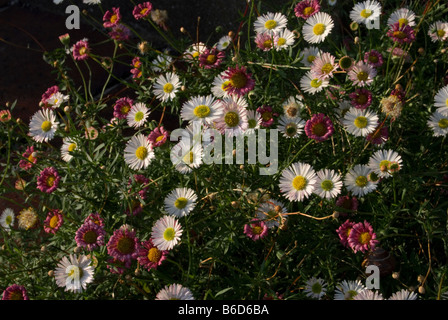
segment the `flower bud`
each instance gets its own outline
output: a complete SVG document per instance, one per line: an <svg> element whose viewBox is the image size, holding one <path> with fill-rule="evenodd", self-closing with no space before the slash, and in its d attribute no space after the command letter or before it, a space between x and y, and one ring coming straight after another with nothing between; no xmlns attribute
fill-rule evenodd
<svg viewBox="0 0 448 320"><path fill-rule="evenodd" d="M418 292L423 295L424 294L426 293L425 288L422 286L421 285L418 289Z"/></svg>

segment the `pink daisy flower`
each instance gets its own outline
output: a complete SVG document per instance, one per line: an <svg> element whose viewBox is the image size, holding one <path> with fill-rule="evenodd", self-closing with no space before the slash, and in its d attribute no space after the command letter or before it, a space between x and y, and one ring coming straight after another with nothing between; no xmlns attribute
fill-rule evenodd
<svg viewBox="0 0 448 320"><path fill-rule="evenodd" d="M391 29L387 32L387 36L388 36L395 42L397 42L401 44L406 43L410 43L414 41L415 41L415 32L413 28L406 24L401 24L398 22L394 24L393 24Z"/></svg>
<svg viewBox="0 0 448 320"><path fill-rule="evenodd" d="M42 105L46 105L48 100L56 93L59 92L59 87L56 85L54 85L46 90L46 91L42 96L40 103Z"/></svg>
<svg viewBox="0 0 448 320"><path fill-rule="evenodd" d="M169 138L169 132L165 130L163 126L159 127L157 127L148 135L148 139L149 139L153 147L159 147L166 143L166 142Z"/></svg>
<svg viewBox="0 0 448 320"><path fill-rule="evenodd" d="M118 41L125 41L129 40L131 36L131 32L129 28L122 24L118 24L113 26L111 31L108 33L111 39Z"/></svg>
<svg viewBox="0 0 448 320"><path fill-rule="evenodd" d="M364 54L364 62L369 64L373 67L377 68L382 66L383 64L383 57L381 53L376 50L372 49Z"/></svg>
<svg viewBox="0 0 448 320"><path fill-rule="evenodd" d="M110 28L115 26L120 22L121 18L120 9L115 7L113 7L112 10L107 10L103 17L103 26L106 28Z"/></svg>
<svg viewBox="0 0 448 320"><path fill-rule="evenodd" d="M355 223L349 220L346 220L336 231L339 237L341 244L346 247L349 247L348 240L349 237L351 233L352 229L355 224Z"/></svg>
<svg viewBox="0 0 448 320"><path fill-rule="evenodd" d="M50 193L57 189L60 179L61 179L57 171L54 167L48 167L42 170L37 178L37 188L43 192Z"/></svg>
<svg viewBox="0 0 448 320"><path fill-rule="evenodd" d="M357 88L355 91L349 94L350 101L353 107L364 110L365 109L371 105L372 101L372 94L368 89L362 88Z"/></svg>
<svg viewBox="0 0 448 320"><path fill-rule="evenodd" d="M109 255L116 259L120 261L129 261L137 258L137 253L139 246L138 240L135 235L135 231L130 229L126 226L124 226L114 231L107 244L107 250Z"/></svg>
<svg viewBox="0 0 448 320"><path fill-rule="evenodd" d="M333 73L338 69L339 64L335 62L335 57L329 53L325 52L319 56L314 59L311 67L311 71L314 77L315 77L320 80L325 79L327 79L333 77Z"/></svg>
<svg viewBox="0 0 448 320"><path fill-rule="evenodd" d="M16 285L18 284L13 284L5 289L2 296L2 300L29 300L29 298L27 294L27 291L24 286Z"/></svg>
<svg viewBox="0 0 448 320"><path fill-rule="evenodd" d="M334 131L333 124L329 117L321 113L312 116L312 118L306 122L304 130L306 134L309 138L313 139L318 142L326 140L331 137Z"/></svg>
<svg viewBox="0 0 448 320"><path fill-rule="evenodd" d="M237 66L235 67L229 67L225 72L222 78L229 81L224 87L224 90L230 95L236 94L234 95L242 96L253 90L255 85L255 81L252 78L250 73L248 73L246 67L242 66Z"/></svg>
<svg viewBox="0 0 448 320"><path fill-rule="evenodd" d="M358 201L356 197L351 197L347 195L344 196L339 196L336 201L336 207L338 207L346 210L342 211L336 211L338 212L340 216L347 216L347 210L353 212L357 211L358 207Z"/></svg>
<svg viewBox="0 0 448 320"><path fill-rule="evenodd" d="M84 223L92 222L96 224L101 227L104 227L105 224L103 219L100 215L99 213L91 213L85 218Z"/></svg>
<svg viewBox="0 0 448 320"><path fill-rule="evenodd" d="M114 109L113 114L115 118L122 119L126 119L127 115L131 109L134 103L135 102L131 99L127 97L122 97L117 100L114 106Z"/></svg>
<svg viewBox="0 0 448 320"><path fill-rule="evenodd" d="M256 241L265 237L268 233L268 228L265 222L261 220L256 219L252 219L252 221L244 226L244 232L248 237L254 241Z"/></svg>
<svg viewBox="0 0 448 320"><path fill-rule="evenodd" d="M152 9L152 5L151 2L145 2L135 6L133 10L133 15L136 20L144 19L150 15Z"/></svg>
<svg viewBox="0 0 448 320"><path fill-rule="evenodd" d="M72 53L75 60L84 60L88 59L90 50L89 46L88 41L87 39L83 39L74 44L72 48Z"/></svg>
<svg viewBox="0 0 448 320"><path fill-rule="evenodd" d="M9 122L7 121L11 120L11 114L9 110L1 110L0 113L0 122Z"/></svg>
<svg viewBox="0 0 448 320"><path fill-rule="evenodd" d="M98 225L92 221L88 221L83 223L80 228L76 231L75 238L78 247L82 247L87 248L90 252L96 248L103 246L105 242L105 238L106 232L103 227Z"/></svg>
<svg viewBox="0 0 448 320"><path fill-rule="evenodd" d="M274 122L274 117L276 117L280 114L273 112L272 106L261 106L263 107L258 107L256 111L260 114L261 118L261 126L266 127L270 127Z"/></svg>
<svg viewBox="0 0 448 320"><path fill-rule="evenodd" d="M141 243L140 247L139 247L137 260L141 266L146 268L149 272L152 269L156 269L165 260L167 255L168 255L169 251L165 250L159 250L153 243L151 239Z"/></svg>
<svg viewBox="0 0 448 320"><path fill-rule="evenodd" d="M225 57L225 52L221 51L220 51L215 47L214 47L210 49L206 48L199 56L199 66L205 69L211 69L219 67Z"/></svg>
<svg viewBox="0 0 448 320"><path fill-rule="evenodd" d="M355 86L359 86L362 87L368 85L369 85L373 82L373 78L377 75L377 72L375 68L374 68L369 64L367 64L362 61L358 61L352 68L348 73L348 76Z"/></svg>
<svg viewBox="0 0 448 320"><path fill-rule="evenodd" d="M257 33L255 40L257 47L263 51L270 51L274 46L274 45L278 40L278 35L267 32L263 32L265 33Z"/></svg>
<svg viewBox="0 0 448 320"><path fill-rule="evenodd" d="M22 155L23 158L26 158L19 161L19 167L22 169L27 170L31 168L32 168L33 165L37 163L37 157L34 157L33 154L35 155L35 153L34 146L28 146L26 150Z"/></svg>
<svg viewBox="0 0 448 320"><path fill-rule="evenodd" d="M59 229L63 223L63 217L61 211L57 209L53 209L55 210L50 210L44 222L44 230L46 233L50 233L55 234Z"/></svg>
<svg viewBox="0 0 448 320"><path fill-rule="evenodd" d="M108 264L106 266L112 274L122 274L128 269L131 267L132 262L131 260L121 261L117 259L113 258L109 259L107 261Z"/></svg>
<svg viewBox="0 0 448 320"><path fill-rule="evenodd" d="M372 226L365 220L364 223L360 222L353 225L347 240L349 245L355 253L359 251L364 252L369 250L373 250L378 243L380 242L376 240L376 235L373 230Z"/></svg>
<svg viewBox="0 0 448 320"><path fill-rule="evenodd" d="M304 19L307 19L315 14L320 11L320 5L318 0L303 0L296 5L294 9L295 15Z"/></svg>
<svg viewBox="0 0 448 320"><path fill-rule="evenodd" d="M378 127L377 128L374 132L371 133L366 136L366 140L375 145L381 145L385 143L388 139L389 133L388 134L388 129L386 126L382 126L378 131ZM378 122L378 126L381 125Z"/></svg>

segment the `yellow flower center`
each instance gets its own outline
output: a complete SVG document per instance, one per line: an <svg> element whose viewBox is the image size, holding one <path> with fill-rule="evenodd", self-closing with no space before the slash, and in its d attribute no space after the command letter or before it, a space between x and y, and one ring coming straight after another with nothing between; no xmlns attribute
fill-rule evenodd
<svg viewBox="0 0 448 320"><path fill-rule="evenodd" d="M323 82L317 79L313 79L310 84L312 86L310 87L316 88L320 87L322 83Z"/></svg>
<svg viewBox="0 0 448 320"><path fill-rule="evenodd" d="M323 180L321 183L321 188L325 191L329 191L333 189L334 185L334 183L330 180Z"/></svg>
<svg viewBox="0 0 448 320"><path fill-rule="evenodd" d="M448 128L448 119L446 118L442 118L444 119L439 120L438 125L441 129L445 129Z"/></svg>
<svg viewBox="0 0 448 320"><path fill-rule="evenodd" d="M118 16L115 14L111 16L110 21L111 23L115 23L118 19Z"/></svg>
<svg viewBox="0 0 448 320"><path fill-rule="evenodd" d="M126 105L125 105L120 108L120 112L125 115L130 111L130 106Z"/></svg>
<svg viewBox="0 0 448 320"><path fill-rule="evenodd" d="M171 83L166 83L163 87L163 91L166 93L171 93L173 91L174 87Z"/></svg>
<svg viewBox="0 0 448 320"><path fill-rule="evenodd" d="M292 184L292 186L298 191L300 191L306 188L308 182L307 181L303 176L297 176L293 179Z"/></svg>
<svg viewBox="0 0 448 320"><path fill-rule="evenodd" d="M227 126L230 127L234 127L238 125L239 123L239 117L237 113L232 111L228 112L227 112L224 118L224 120Z"/></svg>
<svg viewBox="0 0 448 320"><path fill-rule="evenodd" d="M278 47L285 45L286 41L286 39L281 37L279 38L278 38L277 42L277 46L280 46Z"/></svg>
<svg viewBox="0 0 448 320"><path fill-rule="evenodd" d="M406 33L403 32L403 31L397 30L399 31L394 31L393 34L393 36L397 38L402 39L406 38Z"/></svg>
<svg viewBox="0 0 448 320"><path fill-rule="evenodd" d="M155 263L159 262L159 261L162 256L162 252L155 247L154 247L148 250L148 252L147 257L149 261Z"/></svg>
<svg viewBox="0 0 448 320"><path fill-rule="evenodd" d="M380 169L380 171L384 171L383 172L387 171L388 167L390 163L390 161L386 160L382 160L379 165Z"/></svg>
<svg viewBox="0 0 448 320"><path fill-rule="evenodd" d="M193 163L194 159L194 155L192 151L190 151L190 152L186 154L183 158L183 161L188 164L189 164Z"/></svg>
<svg viewBox="0 0 448 320"><path fill-rule="evenodd" d="M81 279L83 275L83 271L82 268L80 268L76 266L72 266L72 267L69 273L68 274L69 277L71 277L75 276L79 279ZM77 276L76 274L77 272Z"/></svg>
<svg viewBox="0 0 448 320"><path fill-rule="evenodd" d="M252 233L256 235L258 235L262 233L263 229L263 228L259 226L255 226L253 227L252 228Z"/></svg>
<svg viewBox="0 0 448 320"><path fill-rule="evenodd" d="M372 15L373 13L374 12L370 9L363 9L360 14L361 16L362 17L366 19Z"/></svg>
<svg viewBox="0 0 448 320"><path fill-rule="evenodd" d="M175 230L172 228L168 228L164 231L163 236L163 237L166 241L170 241L174 240L175 236Z"/></svg>
<svg viewBox="0 0 448 320"><path fill-rule="evenodd" d="M23 300L23 298L22 294L18 291L15 291L11 293L9 299L12 300Z"/></svg>
<svg viewBox="0 0 448 320"><path fill-rule="evenodd" d="M265 121L269 121L272 117L272 112L266 111L267 112L263 112L262 117L263 120Z"/></svg>
<svg viewBox="0 0 448 320"><path fill-rule="evenodd" d="M357 79L360 81L366 81L368 78L368 73L363 71L360 71L357 75Z"/></svg>
<svg viewBox="0 0 448 320"><path fill-rule="evenodd" d="M12 223L12 216L8 215L5 220L6 224L9 225Z"/></svg>
<svg viewBox="0 0 448 320"><path fill-rule="evenodd" d="M438 37L442 38L443 37L444 37L446 33L445 30L441 29L436 31L438 32L437 33Z"/></svg>
<svg viewBox="0 0 448 320"><path fill-rule="evenodd" d="M367 232L364 232L360 234L358 240L361 244L368 244L371 239L371 235Z"/></svg>
<svg viewBox="0 0 448 320"><path fill-rule="evenodd" d="M141 111L137 111L139 112L136 112L134 119L136 122L141 121L144 117L144 113Z"/></svg>
<svg viewBox="0 0 448 320"><path fill-rule="evenodd" d="M79 54L82 55L86 54L87 50L87 47L81 47L79 50Z"/></svg>
<svg viewBox="0 0 448 320"><path fill-rule="evenodd" d="M45 132L47 132L51 130L52 124L50 121L44 120L46 121L43 121L41 125L41 129Z"/></svg>
<svg viewBox="0 0 448 320"><path fill-rule="evenodd" d="M333 65L331 63L327 63L322 67L321 71L326 74L330 73L333 69Z"/></svg>
<svg viewBox="0 0 448 320"><path fill-rule="evenodd" d="M263 47L266 48L271 48L272 46L272 40L267 40L263 42Z"/></svg>
<svg viewBox="0 0 448 320"><path fill-rule="evenodd" d="M405 18L400 18L398 21L399 23L400 28L402 25L406 25L410 22Z"/></svg>
<svg viewBox="0 0 448 320"><path fill-rule="evenodd" d="M188 199L187 199L184 197L178 197L180 198L176 199L174 204L176 208L181 209L185 208L188 203Z"/></svg>
<svg viewBox="0 0 448 320"><path fill-rule="evenodd" d="M217 60L217 56L215 55L210 54L210 55L207 56L206 60L206 64L210 65L214 64Z"/></svg>
<svg viewBox="0 0 448 320"><path fill-rule="evenodd" d="M134 240L126 237L119 239L117 246L118 251L124 254L128 254L133 252L134 250L135 245Z"/></svg>
<svg viewBox="0 0 448 320"><path fill-rule="evenodd" d="M49 224L50 228L54 229L57 225L59 221L59 219L57 215L54 215L50 220Z"/></svg>
<svg viewBox="0 0 448 320"><path fill-rule="evenodd" d="M145 15L148 10L148 8L143 8L140 12L141 15Z"/></svg>
<svg viewBox="0 0 448 320"><path fill-rule="evenodd" d="M196 107L195 108L193 111L194 115L199 118L203 118L208 116L209 115L211 111L209 107L205 105L200 105Z"/></svg>
<svg viewBox="0 0 448 320"><path fill-rule="evenodd" d="M321 23L317 23L313 28L313 33L316 35L322 35L325 31L326 30L326 26L325 25Z"/></svg>
<svg viewBox="0 0 448 320"><path fill-rule="evenodd" d="M265 28L269 30L275 29L274 28L277 26L277 22L274 20L269 20L265 22Z"/></svg>
<svg viewBox="0 0 448 320"><path fill-rule="evenodd" d="M307 16L313 13L314 11L313 7L307 7L303 10L303 14L306 16Z"/></svg>
<svg viewBox="0 0 448 320"><path fill-rule="evenodd" d="M368 99L367 95L363 94L361 94L356 98L356 102L359 104L365 104L368 100Z"/></svg>
<svg viewBox="0 0 448 320"><path fill-rule="evenodd" d="M307 58L307 60L310 64L311 63L316 59L316 56L312 55L309 55Z"/></svg>
<svg viewBox="0 0 448 320"><path fill-rule="evenodd" d="M192 53L192 57L195 58L197 58L198 57L200 53L197 51L196 51Z"/></svg>
<svg viewBox="0 0 448 320"><path fill-rule="evenodd" d="M357 128L361 128L361 129L366 127L368 123L368 122L367 118L363 116L360 116L355 119L354 123Z"/></svg>
<svg viewBox="0 0 448 320"><path fill-rule="evenodd" d="M49 187L52 187L54 185L55 177L53 176L49 176L46 181L46 185Z"/></svg>
<svg viewBox="0 0 448 320"><path fill-rule="evenodd" d="M311 130L314 135L319 136L319 137L324 136L327 131L327 130L326 126L322 123L316 123L312 128Z"/></svg>
<svg viewBox="0 0 448 320"><path fill-rule="evenodd" d="M88 244L94 244L97 240L98 235L97 234L95 231L91 230L90 230L85 233L84 232L83 238L84 242Z"/></svg>
<svg viewBox="0 0 448 320"><path fill-rule="evenodd" d="M238 73L233 74L230 80L230 85L233 87L238 88L242 88L245 86L247 82L247 78L245 74L241 72L236 72Z"/></svg>
<svg viewBox="0 0 448 320"><path fill-rule="evenodd" d="M73 152L76 148L76 144L75 143L71 143L68 147L69 148L67 148L69 152Z"/></svg>
<svg viewBox="0 0 448 320"><path fill-rule="evenodd" d="M148 151L146 147L141 146L139 147L138 147L135 154L138 159L143 160L147 157L148 153Z"/></svg>
<svg viewBox="0 0 448 320"><path fill-rule="evenodd" d="M363 188L363 187L367 186L368 180L365 176L358 176L355 181L356 185L359 187Z"/></svg>
<svg viewBox="0 0 448 320"><path fill-rule="evenodd" d="M223 91L227 91L229 87L229 85L231 85L230 81L229 80L224 82L223 82L221 86L221 88Z"/></svg>
<svg viewBox="0 0 448 320"><path fill-rule="evenodd" d="M164 135L161 135L156 138L156 142L160 142L162 139L163 141Z"/></svg>

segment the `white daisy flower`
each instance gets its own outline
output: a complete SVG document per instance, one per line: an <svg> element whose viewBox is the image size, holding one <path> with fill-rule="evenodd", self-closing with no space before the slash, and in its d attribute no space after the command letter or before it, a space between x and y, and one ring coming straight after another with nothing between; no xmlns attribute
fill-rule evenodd
<svg viewBox="0 0 448 320"><path fill-rule="evenodd" d="M199 55L203 53L207 48L207 47L204 43L200 42L193 44L184 52L184 59L188 61L192 61L196 59L198 59Z"/></svg>
<svg viewBox="0 0 448 320"><path fill-rule="evenodd" d="M152 70L155 72L160 72L168 70L168 69L172 62L172 58L170 56L160 54L162 55L158 55L152 62Z"/></svg>
<svg viewBox="0 0 448 320"><path fill-rule="evenodd" d="M369 179L369 175L371 174L372 170L367 166L358 164L353 167L346 175L344 179L344 184L348 191L352 192L353 195L361 197L373 191L377 188L377 184L373 182Z"/></svg>
<svg viewBox="0 0 448 320"><path fill-rule="evenodd" d="M278 130L282 133L285 138L295 138L299 137L302 132L303 134L303 129L305 125L305 121L298 116L294 118L291 118L284 115L281 115L279 119L279 123L277 127Z"/></svg>
<svg viewBox="0 0 448 320"><path fill-rule="evenodd" d="M434 104L436 108L437 106L437 111L444 116L448 116L448 85L446 86L441 88L436 94L434 98Z"/></svg>
<svg viewBox="0 0 448 320"><path fill-rule="evenodd" d="M311 46L306 48L302 51L303 59L300 61L307 67L311 67L313 63L314 60L322 54L321 50L318 48L314 46Z"/></svg>
<svg viewBox="0 0 448 320"><path fill-rule="evenodd" d="M190 289L182 286L183 285L177 284L172 284L170 285L165 287L157 293L155 300L195 300L193 295Z"/></svg>
<svg viewBox="0 0 448 320"><path fill-rule="evenodd" d="M260 114L254 110L247 110L247 120L248 126L245 132L245 134L254 133L256 129L259 129L262 121L262 118Z"/></svg>
<svg viewBox="0 0 448 320"><path fill-rule="evenodd" d="M416 16L415 13L407 8L398 8L392 13L387 21L388 26L392 26L396 23L399 23L401 27L401 25L408 25L411 27L415 26L415 20Z"/></svg>
<svg viewBox="0 0 448 320"><path fill-rule="evenodd" d="M228 86L231 80L227 80L222 77L225 73L226 72L222 72L222 73L218 75L213 79L211 91L213 95L217 98L221 98L229 96L228 95L228 93L226 89Z"/></svg>
<svg viewBox="0 0 448 320"><path fill-rule="evenodd" d="M355 136L360 136L364 137L376 130L378 122L378 115L369 110L365 109L365 110L354 108L356 107L351 107L348 112L346 112L344 117L342 120L343 125L347 131Z"/></svg>
<svg viewBox="0 0 448 320"><path fill-rule="evenodd" d="M48 142L49 140L53 139L55 133L58 128L59 123L56 119L56 116L52 110L45 108L47 109L42 109L36 112L32 117L30 121L30 135L35 141L40 143L44 142Z"/></svg>
<svg viewBox="0 0 448 320"><path fill-rule="evenodd" d="M228 48L232 41L231 37L227 35L226 35L222 37L218 40L218 42L216 46L218 51L223 51Z"/></svg>
<svg viewBox="0 0 448 320"><path fill-rule="evenodd" d="M338 106L334 109L335 113L339 119L343 119L346 114L352 107L352 105L350 101L348 100L343 100L339 102L338 101Z"/></svg>
<svg viewBox="0 0 448 320"><path fill-rule="evenodd" d="M124 155L125 161L129 166L132 170L138 170L147 168L150 163L155 156L153 149L149 140L147 137L140 133L131 138L127 143L124 151Z"/></svg>
<svg viewBox="0 0 448 320"><path fill-rule="evenodd" d="M338 284L335 289L334 301L335 300L353 300L354 295L355 296L366 288L362 283L360 280L354 281L348 281L344 280Z"/></svg>
<svg viewBox="0 0 448 320"><path fill-rule="evenodd" d="M312 16L307 19L303 27L302 32L304 39L309 43L318 43L323 42L330 33L334 26L334 23L330 15L324 12L318 12Z"/></svg>
<svg viewBox="0 0 448 320"><path fill-rule="evenodd" d="M353 300L384 300L383 296L382 296L381 292L368 289L363 289L365 290L360 291L357 295L353 297Z"/></svg>
<svg viewBox="0 0 448 320"><path fill-rule="evenodd" d="M193 97L182 105L181 112L180 110L182 120L191 122L198 121L202 124L206 125L210 125L220 117L222 111L219 102L211 95L206 96L199 96Z"/></svg>
<svg viewBox="0 0 448 320"><path fill-rule="evenodd" d="M295 162L289 167L283 170L279 181L279 185L281 193L290 201L298 201L300 202L307 198L312 194L315 189L315 184L317 180L317 176L313 168L308 164L299 162Z"/></svg>
<svg viewBox="0 0 448 320"><path fill-rule="evenodd" d="M408 290L404 289L394 293L390 296L388 300L417 300L418 296L415 292L412 292Z"/></svg>
<svg viewBox="0 0 448 320"><path fill-rule="evenodd" d="M336 197L341 191L343 184L341 175L332 170L324 169L317 172L317 181L316 181L314 193L322 198L331 199Z"/></svg>
<svg viewBox="0 0 448 320"><path fill-rule="evenodd" d="M194 143L188 139L181 139L181 141L172 148L170 156L172 162L176 170L183 174L191 173L194 169L199 167L202 163L202 147L200 143Z"/></svg>
<svg viewBox="0 0 448 320"><path fill-rule="evenodd" d="M369 168L376 173L379 177L383 178L387 178L392 176L389 170L390 165L394 163L394 164L398 164L399 169L402 164L402 159L400 155L396 152L392 150L377 150L370 158L368 164Z"/></svg>
<svg viewBox="0 0 448 320"><path fill-rule="evenodd" d="M236 136L242 134L246 131L248 127L247 110L248 105L246 100L242 97L234 96L224 97L220 102L220 105L222 109L222 112L219 118L215 121L215 125L218 130L224 135L232 136Z"/></svg>
<svg viewBox="0 0 448 320"><path fill-rule="evenodd" d="M75 150L77 149L77 143L72 139L68 137L64 137L66 138L63 138L63 143L61 147L61 156L64 161L69 162L73 157L71 153Z"/></svg>
<svg viewBox="0 0 448 320"><path fill-rule="evenodd" d="M327 287L327 284L324 280L320 278L313 277L307 281L305 285L304 291L306 295L307 296L311 298L317 299L321 299L325 294L327 290L326 285Z"/></svg>
<svg viewBox="0 0 448 320"><path fill-rule="evenodd" d="M269 13L259 16L254 23L254 29L256 33L263 33L267 32L271 34L277 34L285 28L287 24L287 18L283 14L278 12L277 13L267 12Z"/></svg>
<svg viewBox="0 0 448 320"><path fill-rule="evenodd" d="M287 210L283 203L274 199L269 199L259 204L255 212L258 219L264 222L268 228L278 227L285 224L288 217L286 214Z"/></svg>
<svg viewBox="0 0 448 320"><path fill-rule="evenodd" d="M180 87L181 82L178 76L175 73L169 72L164 74L163 74L158 77L155 84L154 83L153 91L156 97L163 102L175 99L176 94Z"/></svg>
<svg viewBox="0 0 448 320"><path fill-rule="evenodd" d="M365 86L371 85L371 84L374 80L374 79L377 74L377 70L371 65L362 61L358 61L350 70L348 73L348 75L350 79L353 83L353 85L362 87Z"/></svg>
<svg viewBox="0 0 448 320"><path fill-rule="evenodd" d="M367 0L360 3L355 4L349 16L350 16L351 20L360 24L365 23L363 24L371 23L369 22L379 18L381 14L381 5L378 1L374 0Z"/></svg>
<svg viewBox="0 0 448 320"><path fill-rule="evenodd" d="M14 211L10 208L5 208L0 216L0 225L2 226L4 230L9 231L11 230L11 226L13 226L15 218Z"/></svg>
<svg viewBox="0 0 448 320"><path fill-rule="evenodd" d="M428 34L430 37L432 42L442 41L446 41L448 38L448 23L444 21L436 21L430 25L428 32Z"/></svg>
<svg viewBox="0 0 448 320"><path fill-rule="evenodd" d="M323 90L324 88L329 86L329 80L327 79L319 79L316 77L314 75L311 71L308 71L300 80L300 86L302 90L308 93L313 94L314 94Z"/></svg>
<svg viewBox="0 0 448 320"><path fill-rule="evenodd" d="M334 77L333 76L334 71L336 71L339 66L335 61L336 58L328 52L324 52L319 57L314 60L311 69L313 76L319 79L330 78Z"/></svg>
<svg viewBox="0 0 448 320"><path fill-rule="evenodd" d="M197 196L193 190L189 188L176 188L170 192L170 194L166 197L164 201L165 209L169 214L174 215L180 218L187 215L195 208L196 204Z"/></svg>
<svg viewBox="0 0 448 320"><path fill-rule="evenodd" d="M295 34L291 31L290 30L285 28L277 35L279 36L275 38L274 46L277 51L288 48L289 47L293 45L295 41Z"/></svg>
<svg viewBox="0 0 448 320"><path fill-rule="evenodd" d="M47 99L46 102L48 104L54 109L60 107L61 104L68 101L70 96L69 95L65 95L60 92L56 92Z"/></svg>
<svg viewBox="0 0 448 320"><path fill-rule="evenodd" d="M133 105L127 115L126 114L127 124L131 127L138 128L144 125L145 124L149 114L150 114L150 110L144 103L138 102Z"/></svg>
<svg viewBox="0 0 448 320"><path fill-rule="evenodd" d="M62 258L54 272L56 283L59 287L65 287L65 291L71 291L76 293L80 293L85 290L87 285L93 281L94 269L91 265L91 260L84 255L79 256L70 254L69 258L65 257Z"/></svg>
<svg viewBox="0 0 448 320"><path fill-rule="evenodd" d="M300 111L305 107L302 96L298 95L294 96L291 96L284 102L282 106L284 113L285 117L290 118L295 118L300 115Z"/></svg>
<svg viewBox="0 0 448 320"><path fill-rule="evenodd" d="M443 116L440 112L436 111L431 114L430 118L427 123L433 132L433 136L444 136L448 134L448 116Z"/></svg>
<svg viewBox="0 0 448 320"><path fill-rule="evenodd" d="M160 250L170 250L179 243L183 230L181 225L175 217L171 216L164 216L156 221L152 229L151 234L151 238L155 246Z"/></svg>

